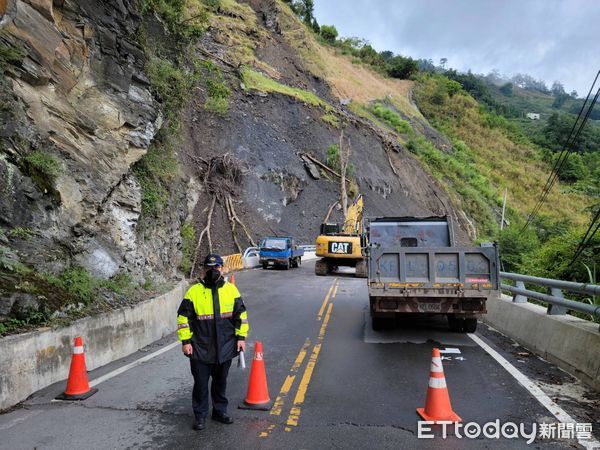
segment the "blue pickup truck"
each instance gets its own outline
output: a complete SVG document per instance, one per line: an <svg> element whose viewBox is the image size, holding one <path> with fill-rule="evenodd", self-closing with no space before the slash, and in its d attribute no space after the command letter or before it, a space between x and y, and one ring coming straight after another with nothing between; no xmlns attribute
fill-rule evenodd
<svg viewBox="0 0 600 450"><path fill-rule="evenodd" d="M298 267L301 263L301 258L304 254L304 250L296 245L294 238L290 237L265 237L260 244L259 260L264 270L265 268L278 266L283 267L287 270L291 267Z"/></svg>

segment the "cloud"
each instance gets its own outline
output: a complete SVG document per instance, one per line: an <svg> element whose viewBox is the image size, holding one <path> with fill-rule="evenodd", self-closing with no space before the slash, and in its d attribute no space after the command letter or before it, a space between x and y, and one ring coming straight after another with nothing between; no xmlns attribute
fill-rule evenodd
<svg viewBox="0 0 600 450"><path fill-rule="evenodd" d="M315 14L320 24L334 24L342 36L357 36L365 38L378 50L389 50L416 58L432 59L437 64L442 57L448 58L448 66L465 71L470 69L477 73L487 73L494 69L506 74L527 73L550 84L557 79L569 90L576 89L580 95L586 94L600 65L600 41L594 36L600 16L600 2L583 0L451 0L355 0L351 2L339 0L316 0Z"/></svg>

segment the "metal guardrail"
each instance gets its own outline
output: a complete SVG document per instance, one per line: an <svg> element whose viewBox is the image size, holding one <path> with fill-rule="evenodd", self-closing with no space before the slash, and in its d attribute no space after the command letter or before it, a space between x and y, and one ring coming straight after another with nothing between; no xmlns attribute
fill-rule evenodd
<svg viewBox="0 0 600 450"><path fill-rule="evenodd" d="M592 315L594 317L600 317L600 306L585 303L571 300L564 298L563 291L589 295L594 296L600 295L600 285L570 282L505 272L500 272L500 278L515 281L516 286L501 284L501 289L513 293L513 302L518 303L526 303L528 298L538 300L548 304L547 309L548 314L553 315L561 315L566 314L569 310L576 311ZM526 289L525 283L533 284L546 287L550 289L549 295Z"/></svg>

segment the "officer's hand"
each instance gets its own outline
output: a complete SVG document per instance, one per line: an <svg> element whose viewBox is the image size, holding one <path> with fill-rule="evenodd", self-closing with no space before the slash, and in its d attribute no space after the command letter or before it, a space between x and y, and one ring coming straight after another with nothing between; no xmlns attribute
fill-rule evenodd
<svg viewBox="0 0 600 450"><path fill-rule="evenodd" d="M238 340L237 343L237 351L244 351L245 353L245 341L243 340Z"/></svg>
<svg viewBox="0 0 600 450"><path fill-rule="evenodd" d="M190 344L186 344L182 345L182 350L184 355L191 356L193 351L192 345Z"/></svg>

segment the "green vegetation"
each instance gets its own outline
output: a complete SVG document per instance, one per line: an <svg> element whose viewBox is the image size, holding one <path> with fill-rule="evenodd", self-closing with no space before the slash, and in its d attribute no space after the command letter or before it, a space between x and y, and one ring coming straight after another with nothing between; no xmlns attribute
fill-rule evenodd
<svg viewBox="0 0 600 450"><path fill-rule="evenodd" d="M466 213L475 220L480 239L486 240L493 239L497 233L498 227L494 213L494 207L498 207L500 200L496 192L490 185L488 178L482 174L474 163L475 152L463 142L458 140L454 142L454 149L453 153L447 153L436 148L426 139L419 135L411 138L407 146L408 150L415 154L429 169L432 174L443 184L449 185L459 197L454 196Z"/></svg>
<svg viewBox="0 0 600 450"><path fill-rule="evenodd" d="M207 97L203 107L207 110L217 114L227 114L229 107L229 99L231 95L231 91L227 86L220 70L210 62L204 63L206 77Z"/></svg>
<svg viewBox="0 0 600 450"><path fill-rule="evenodd" d="M181 226L180 233L182 245L182 258L179 269L185 274L189 274L192 264L196 242L196 236L194 228L192 223L186 223Z"/></svg>
<svg viewBox="0 0 600 450"><path fill-rule="evenodd" d="M145 216L157 216L167 203L169 198L169 187L178 174L178 167L173 145L174 138L164 135L152 143L146 154L135 166L133 170L140 185L142 190L142 211Z"/></svg>
<svg viewBox="0 0 600 450"><path fill-rule="evenodd" d="M98 282L83 268L77 266L73 266L64 270L59 276L48 275L44 276L47 282L56 287L64 290L70 294L75 298L86 305L91 303L95 299L97 294Z"/></svg>
<svg viewBox="0 0 600 450"><path fill-rule="evenodd" d="M205 30L208 22L209 12L207 9L207 4L198 0L142 0L140 6L140 11L142 15L152 12L159 16L166 25L168 30L176 37L175 42L181 46L185 46L201 37Z"/></svg>
<svg viewBox="0 0 600 450"><path fill-rule="evenodd" d="M143 288L143 285L139 286L135 284L129 275L125 273L118 273L112 278L107 280L103 280L93 277L88 271L81 267L77 266L72 266L67 268L57 276L46 274L43 278L51 285L63 290L77 300L85 305L89 305L95 301L102 290L113 292L120 295L131 295L137 288Z"/></svg>
<svg viewBox="0 0 600 450"><path fill-rule="evenodd" d="M62 168L58 159L54 156L42 150L36 150L24 158L27 173L32 179L35 184L43 191L52 189L55 181L62 172Z"/></svg>
<svg viewBox="0 0 600 450"><path fill-rule="evenodd" d="M47 315L42 311L29 311L26 318L22 320L15 318L10 318L6 321L0 322L0 336L2 336L23 328L28 327L41 325L48 320Z"/></svg>
<svg viewBox="0 0 600 450"><path fill-rule="evenodd" d="M326 164L335 171L339 173L341 170L339 145L334 144L327 147L326 154ZM348 162L346 170L346 177L351 178L355 175L356 171L356 167L352 162Z"/></svg>
<svg viewBox="0 0 600 450"><path fill-rule="evenodd" d="M246 67L241 70L242 80L247 89L255 90L263 92L275 92L292 97L308 105L324 108L328 112L334 109L323 100L313 93L300 89L281 84L257 71Z"/></svg>
<svg viewBox="0 0 600 450"><path fill-rule="evenodd" d="M340 121L336 114L330 112L321 116L320 119L324 122L330 126L334 128L339 128L340 124Z"/></svg>
<svg viewBox="0 0 600 450"><path fill-rule="evenodd" d="M30 228L17 226L10 230L8 234L9 237L12 238L23 240L28 240L32 238L34 234L33 230Z"/></svg>
<svg viewBox="0 0 600 450"><path fill-rule="evenodd" d="M600 241L599 235L574 265L569 264L589 222L590 198L582 195L598 188L591 176L598 167L590 153L572 154L560 175L563 182L551 191L539 214L528 229L523 230L525 219L533 208L549 175L555 156L549 149L541 149L532 144L516 123L476 102L463 90L448 89L450 80L441 75L421 76L415 88L415 97L420 109L433 125L451 138L454 148L452 153L441 152L419 138L410 139L409 147L447 188L450 193L457 192L460 205L475 220L479 239L499 239L504 270L554 278L583 281L589 278L586 267L598 266ZM507 227L501 233L498 226L504 187L508 188Z"/></svg>
<svg viewBox="0 0 600 450"><path fill-rule="evenodd" d="M327 42L331 44L334 44L338 36L338 32L335 26L331 25L332 26L326 25L322 25L320 28L320 36Z"/></svg>
<svg viewBox="0 0 600 450"><path fill-rule="evenodd" d="M150 56L146 64L145 69L151 84L152 91L162 103L162 108L169 127L172 132L176 132L179 128L180 124L180 110L189 102L192 89L195 84L198 80L198 74L195 68L187 68L176 65L167 59L154 56Z"/></svg>
<svg viewBox="0 0 600 450"><path fill-rule="evenodd" d="M4 43L0 42L0 72L2 73L11 65L15 65L21 62L26 54L24 51L18 48L6 46Z"/></svg>
<svg viewBox="0 0 600 450"><path fill-rule="evenodd" d="M145 70L150 82L152 92L161 103L166 125L160 131L145 154L133 169L142 191L142 212L145 217L157 216L161 210L168 202L173 183L178 173L177 161L174 150L178 145L177 133L180 127L181 112L192 98L194 86L199 82L206 66L194 59L186 59L187 49L200 38L209 21L211 9L220 7L220 2L203 2L199 0L143 0L140 7L142 15L155 14L159 17L173 36L178 48L176 53L162 49L162 43L150 42L143 24L138 33L138 39L144 48L147 58ZM209 70L213 76L209 80L215 84L209 90L208 108L219 112L226 111L228 92L226 87L217 86L216 71Z"/></svg>
<svg viewBox="0 0 600 450"><path fill-rule="evenodd" d="M401 118L399 114L392 109L382 103L376 103L369 109L377 118L381 119L398 133L401 134L411 134L413 131L409 123Z"/></svg>

